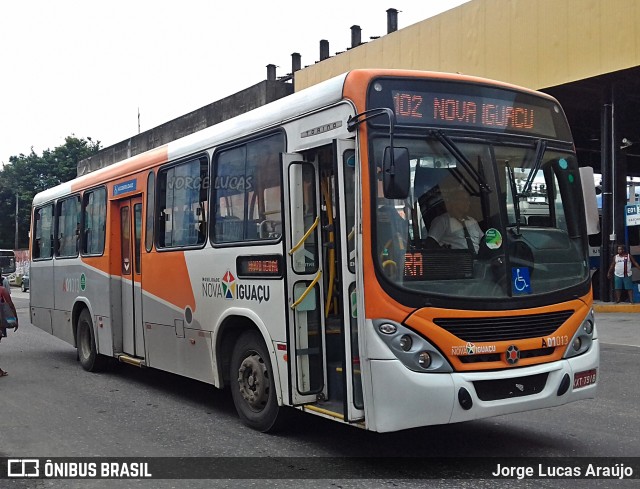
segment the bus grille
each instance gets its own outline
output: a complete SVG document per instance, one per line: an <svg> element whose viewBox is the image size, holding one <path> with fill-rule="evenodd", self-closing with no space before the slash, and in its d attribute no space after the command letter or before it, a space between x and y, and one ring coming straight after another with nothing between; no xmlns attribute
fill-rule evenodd
<svg viewBox="0 0 640 489"><path fill-rule="evenodd" d="M491 354L463 355L458 357L460 362L466 364L488 362L496 362L501 360L502 353L493 353ZM546 347L548 348L543 348L531 350L520 350L520 359L540 357L552 355L555 351L555 347Z"/></svg>
<svg viewBox="0 0 640 489"><path fill-rule="evenodd" d="M470 342L481 342L514 340L546 336L551 334L559 328L566 320L570 318L574 311L569 310L550 313L508 317L466 318L435 318L434 323L462 340Z"/></svg>

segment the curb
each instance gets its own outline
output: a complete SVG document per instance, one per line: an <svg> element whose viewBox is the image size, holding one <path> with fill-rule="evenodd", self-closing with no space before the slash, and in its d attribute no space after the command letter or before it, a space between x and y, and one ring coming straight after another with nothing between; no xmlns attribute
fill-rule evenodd
<svg viewBox="0 0 640 489"><path fill-rule="evenodd" d="M640 313L640 304L631 304L601 303L594 303L593 308L595 312L606 313Z"/></svg>

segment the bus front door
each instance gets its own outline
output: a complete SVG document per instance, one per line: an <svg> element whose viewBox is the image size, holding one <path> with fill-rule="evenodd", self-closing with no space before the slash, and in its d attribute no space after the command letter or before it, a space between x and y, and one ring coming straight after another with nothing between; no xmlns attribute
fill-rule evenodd
<svg viewBox="0 0 640 489"><path fill-rule="evenodd" d="M344 399L344 421L355 422L364 419L364 407L361 374L358 333L356 246L357 237L356 222L356 203L359 199L357 177L356 173L357 161L354 140L335 140L333 145L334 167L338 189L338 202L343 202L343 205L339 205L336 214L338 225L334 227L336 231L336 274L339 278L338 285L335 289L334 314L340 327L342 354L338 368L341 380L337 385L342 387L343 395L339 397Z"/></svg>
<svg viewBox="0 0 640 489"><path fill-rule="evenodd" d="M291 154L282 154L282 163L286 204L287 209L285 230L287 289L288 302L287 306L289 335L288 347L291 403L295 405L309 404L327 398L325 342L324 297L322 282L323 274L321 254L320 193L317 164L313 162L304 161L301 155Z"/></svg>
<svg viewBox="0 0 640 489"><path fill-rule="evenodd" d="M145 357L142 315L141 262L142 201L140 196L118 201L119 207L118 211L119 218L120 240L119 247L121 282L121 300L122 352L128 355L141 359Z"/></svg>

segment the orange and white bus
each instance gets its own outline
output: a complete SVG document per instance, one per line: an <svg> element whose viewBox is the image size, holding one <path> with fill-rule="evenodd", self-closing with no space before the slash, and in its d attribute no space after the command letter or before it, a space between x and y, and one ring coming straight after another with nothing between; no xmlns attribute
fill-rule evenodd
<svg viewBox="0 0 640 489"><path fill-rule="evenodd" d="M457 422L553 406L595 396L600 354L593 315L583 200L578 167L569 127L559 103L548 95L480 78L403 70L354 70L229 120L37 194L33 202L31 240L31 323L77 347L81 366L90 371L102 368L109 356L130 364L155 368L230 389L241 420L258 431L276 428L290 407L378 432ZM518 203L529 198L534 180L550 204L547 218L529 224L522 220ZM465 244L435 240L432 224L440 216ZM452 220L452 189L471 204L461 220ZM474 243L460 233L474 220Z"/></svg>

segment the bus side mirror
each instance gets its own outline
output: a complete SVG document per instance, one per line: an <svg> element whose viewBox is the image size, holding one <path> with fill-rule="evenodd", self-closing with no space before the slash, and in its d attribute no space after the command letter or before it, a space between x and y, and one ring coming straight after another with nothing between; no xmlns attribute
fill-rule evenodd
<svg viewBox="0 0 640 489"><path fill-rule="evenodd" d="M387 146L384 151L383 160L383 187L384 197L388 199L405 199L409 196L410 178L410 169L409 152L407 148L401 147L393 147Z"/></svg>

